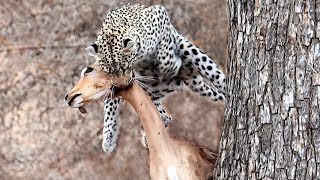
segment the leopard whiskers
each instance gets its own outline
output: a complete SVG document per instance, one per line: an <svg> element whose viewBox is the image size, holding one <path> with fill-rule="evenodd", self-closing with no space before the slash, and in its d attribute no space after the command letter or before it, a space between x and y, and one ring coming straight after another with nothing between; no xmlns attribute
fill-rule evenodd
<svg viewBox="0 0 320 180"><path fill-rule="evenodd" d="M138 80L136 80L134 81L138 83L138 85L140 85L144 90L148 90L151 88L147 87L149 86L144 83Z"/></svg>
<svg viewBox="0 0 320 180"><path fill-rule="evenodd" d="M110 90L105 94L104 98L104 102L107 98L108 99L109 96L110 98L111 90Z"/></svg>
<svg viewBox="0 0 320 180"><path fill-rule="evenodd" d="M144 80L153 81L157 81L162 80L158 77L150 76L135 76L134 78L137 80Z"/></svg>

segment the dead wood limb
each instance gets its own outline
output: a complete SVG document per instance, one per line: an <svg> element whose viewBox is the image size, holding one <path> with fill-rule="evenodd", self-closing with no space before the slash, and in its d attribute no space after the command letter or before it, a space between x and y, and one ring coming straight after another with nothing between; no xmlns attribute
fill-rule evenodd
<svg viewBox="0 0 320 180"><path fill-rule="evenodd" d="M86 46L84 45L62 45L64 46L58 45L45 46L43 45L18 45L16 46L9 46L5 48L1 48L0 51L0 52L9 51L14 51L25 50L29 50L46 49L56 49L69 48L67 49L74 48L83 48Z"/></svg>

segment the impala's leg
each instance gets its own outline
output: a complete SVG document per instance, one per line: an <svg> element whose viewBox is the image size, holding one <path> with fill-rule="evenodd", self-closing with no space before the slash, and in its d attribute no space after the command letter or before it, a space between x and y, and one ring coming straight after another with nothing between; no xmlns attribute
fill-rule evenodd
<svg viewBox="0 0 320 180"><path fill-rule="evenodd" d="M115 148L118 135L119 131L118 114L119 116L119 108L122 101L120 98L117 98L113 99L107 99L105 102L104 113L104 121L103 136L102 147L104 152L112 152L114 149Z"/></svg>

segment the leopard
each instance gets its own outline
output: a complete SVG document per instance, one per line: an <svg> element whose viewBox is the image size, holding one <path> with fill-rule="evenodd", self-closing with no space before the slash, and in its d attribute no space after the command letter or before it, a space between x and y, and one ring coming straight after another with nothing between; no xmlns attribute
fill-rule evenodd
<svg viewBox="0 0 320 180"><path fill-rule="evenodd" d="M149 6L149 7L139 4L127 4L109 11L105 19L95 42L86 48L88 55L94 57L106 73L118 76L123 75L131 77L139 81L143 88L147 91L158 110L166 128L171 121L172 117L165 110L162 105L163 98L168 95L177 92L185 86L198 95L208 98L212 101L225 101L225 77L224 73L212 59L200 49L183 36L179 34L170 21L169 16L164 6L158 5ZM116 146L119 132L119 117L120 107L123 102L121 98L106 98L104 102L104 122L102 148L104 152L112 152ZM147 147L146 139L144 135L142 140L145 147Z"/></svg>

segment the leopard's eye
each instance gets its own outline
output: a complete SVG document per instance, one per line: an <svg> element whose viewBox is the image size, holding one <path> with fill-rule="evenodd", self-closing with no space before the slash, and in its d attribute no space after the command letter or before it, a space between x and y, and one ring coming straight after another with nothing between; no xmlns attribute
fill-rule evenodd
<svg viewBox="0 0 320 180"><path fill-rule="evenodd" d="M98 52L98 45L95 43L87 47L86 48L87 51L89 56L94 57L96 57Z"/></svg>
<svg viewBox="0 0 320 180"><path fill-rule="evenodd" d="M95 44L90 45L94 48L95 53L99 52L98 51L98 47L97 44L93 43Z"/></svg>
<svg viewBox="0 0 320 180"><path fill-rule="evenodd" d="M123 43L124 43L124 47L127 47L129 42L132 40L128 39L125 39Z"/></svg>

